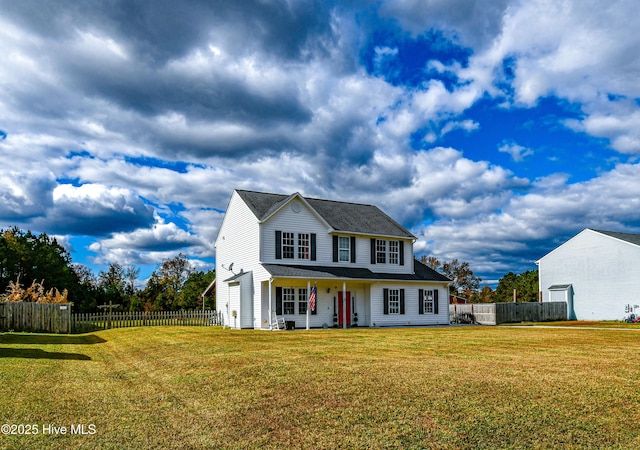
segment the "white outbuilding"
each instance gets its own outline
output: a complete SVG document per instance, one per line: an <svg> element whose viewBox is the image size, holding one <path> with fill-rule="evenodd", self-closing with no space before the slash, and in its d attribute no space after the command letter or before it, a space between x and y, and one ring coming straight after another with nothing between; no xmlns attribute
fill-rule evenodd
<svg viewBox="0 0 640 450"><path fill-rule="evenodd" d="M633 313L640 314L640 234L636 234L590 229L587 228L537 261L539 272L539 284L542 302L567 301L567 317L572 320L621 320Z"/></svg>

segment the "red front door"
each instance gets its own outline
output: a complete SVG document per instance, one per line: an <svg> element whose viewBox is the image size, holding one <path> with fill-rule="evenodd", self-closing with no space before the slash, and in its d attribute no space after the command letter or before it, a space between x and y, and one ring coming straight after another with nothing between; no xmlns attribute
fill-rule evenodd
<svg viewBox="0 0 640 450"><path fill-rule="evenodd" d="M343 292L339 290L338 295L338 325L343 326L345 322L344 312L343 307ZM348 290L346 293L346 300L344 303L344 307L346 310L346 325L351 325L351 304L350 293Z"/></svg>

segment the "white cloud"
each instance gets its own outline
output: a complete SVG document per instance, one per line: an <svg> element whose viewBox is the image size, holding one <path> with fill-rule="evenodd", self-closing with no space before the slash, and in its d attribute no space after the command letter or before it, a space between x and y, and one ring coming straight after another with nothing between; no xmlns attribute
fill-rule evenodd
<svg viewBox="0 0 640 450"><path fill-rule="evenodd" d="M522 146L514 142L504 142L498 149L498 151L509 154L515 162L522 162L526 157L534 154L533 150Z"/></svg>
<svg viewBox="0 0 640 450"><path fill-rule="evenodd" d="M428 61L424 73L439 74L442 80L427 78L412 86L393 85L361 66L361 53L371 37L358 4L327 10L323 6L274 2L245 10L232 1L219 10L168 5L151 16L147 27L137 27L90 7L61 9L62 20L50 20L24 2L12 2L0 19L0 48L6 60L0 68L0 128L9 136L0 142L0 214L5 222L54 227L57 233L91 233L103 236L92 247L98 261L154 264L184 248L200 259L210 258L222 213L234 187L374 203L399 220L412 225L421 238L416 247L444 258L459 257L474 263L474 270L495 270L519 264L533 247L547 248L550 239L572 232L579 222L607 228L630 227L637 219L637 166L621 165L587 182L567 186L568 175L551 173L532 182L490 161L495 150L506 152L516 161L526 160L533 150L512 140L492 145L487 157L470 158L456 148L437 147L414 152L410 144L417 130L425 134L424 147L459 129L467 133L490 128L466 113L480 102L503 102L505 108L532 108L548 95L569 101L581 115L563 123L574 131L609 140L613 149L625 154L640 154L639 60L633 57L640 44L636 31L640 22L634 2L616 1L603 8L600 2L399 0L375 3L380 14L413 36L440 32L470 52L467 61ZM398 61L399 50L391 44L377 44L371 56L378 70ZM178 29L167 35L163 20L170 16ZM514 74L504 73L507 62ZM485 145L470 139L468 145Z"/></svg>
<svg viewBox="0 0 640 450"><path fill-rule="evenodd" d="M95 264L107 264L117 261L123 264L136 264L155 265L160 263L164 260L172 258L185 248L202 245L202 239L178 227L173 223L165 223L161 219L150 228L146 228L124 233L115 233L109 238L99 240L90 245L89 250L98 254L94 259Z"/></svg>
<svg viewBox="0 0 640 450"><path fill-rule="evenodd" d="M441 132L441 137L455 130L460 129L465 131L468 133L480 129L480 124L472 120L468 119L461 121L452 121L448 122L442 127Z"/></svg>
<svg viewBox="0 0 640 450"><path fill-rule="evenodd" d="M640 185L636 181L640 175L640 165L620 164L613 170L588 181L567 185L563 176L559 175L537 182L530 192L519 196L507 195L493 213L482 211L463 218L442 217L434 223L415 228L414 232L419 238L417 249L445 260L456 258L469 262L476 272L500 272L506 270L522 271L535 269L535 260L543 256L561 242L585 228L594 228L636 232L640 231ZM623 225L626 223L635 224L635 228Z"/></svg>
<svg viewBox="0 0 640 450"><path fill-rule="evenodd" d="M607 98L607 94L629 98L640 98L640 87L636 81L640 73L640 60L630 57L640 45L640 37L636 32L640 24L640 15L628 13L637 5L632 1L618 1L610 3L605 8L599 1L559 1L540 0L512 4L505 10L502 32L496 35L493 44L470 58L469 66L458 71L458 76L496 95L491 85L500 80L501 66L507 58L513 58L514 79L510 82L513 89L513 100L518 106L533 107L542 97L555 96L580 104L586 116L584 120L574 122L573 127L597 137L609 138L613 148L623 153L640 153L637 116L639 108L637 104L632 104L631 116L628 108L619 108L617 100ZM600 115L603 108L609 110L606 116Z"/></svg>

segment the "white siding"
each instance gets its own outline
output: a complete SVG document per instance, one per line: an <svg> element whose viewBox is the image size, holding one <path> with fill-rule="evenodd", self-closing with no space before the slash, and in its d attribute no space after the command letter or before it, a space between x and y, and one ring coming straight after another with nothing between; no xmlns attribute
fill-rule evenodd
<svg viewBox="0 0 640 450"><path fill-rule="evenodd" d="M404 265L396 264L371 264L371 246L370 242L371 236L356 236L356 262L333 262L333 235L329 233L330 229L301 201L294 199L291 203L285 206L262 225L260 232L261 237L260 254L261 260L266 263L334 266L347 267L365 267L375 272L382 273L413 273L413 250L412 241L408 240L401 241L404 246ZM275 234L276 230L295 233L296 241L298 233L315 233L317 241L317 261L298 259L296 254L294 259L275 259ZM400 240L386 237L378 237L385 240ZM338 234L342 236L354 236L350 234Z"/></svg>
<svg viewBox="0 0 640 450"><path fill-rule="evenodd" d="M357 262L359 267L365 267L376 273L413 273L413 247L411 241L404 241L395 238L381 237L377 237L377 239L385 240L387 249L386 264L371 264L371 236L365 237L358 237L356 242L357 252ZM389 258L388 253L390 240L400 241L404 247L404 265L396 264L389 264Z"/></svg>
<svg viewBox="0 0 640 450"><path fill-rule="evenodd" d="M402 284L390 283L388 284L377 284L371 287L371 326L403 326L449 324L449 314L447 290L447 285L421 284ZM384 288L393 289L405 289L405 314L384 314ZM424 313L426 314L419 314L419 289L433 289L438 290L438 314Z"/></svg>
<svg viewBox="0 0 640 450"><path fill-rule="evenodd" d="M261 239L260 254L261 260L266 263L292 264L323 265L331 264L332 258L331 238L328 234L328 229L325 224L312 213L303 203L295 198L291 203L287 205L262 225L260 232ZM275 234L276 230L295 233L296 244L297 249L297 239L298 233L315 233L317 240L317 261L298 259L297 250L294 259L275 259ZM294 204L301 209L296 213L292 208Z"/></svg>
<svg viewBox="0 0 640 450"><path fill-rule="evenodd" d="M228 295L228 310L227 314L229 314L228 325L234 328L239 328L241 324L240 307L240 284L236 282L234 283L229 283L227 287Z"/></svg>
<svg viewBox="0 0 640 450"><path fill-rule="evenodd" d="M247 272L253 271L253 292L259 292L259 283L265 276L265 271L259 264L259 225L257 219L238 194L234 190L216 241L216 272L217 280L216 301L217 309L222 312L224 324L233 326L229 313L232 309L228 291L225 280L242 271ZM256 312L254 304L253 318L260 322L261 312L259 308ZM228 269L233 262L233 272ZM241 305L237 305L237 312ZM239 319L236 326L240 326Z"/></svg>
<svg viewBox="0 0 640 450"><path fill-rule="evenodd" d="M347 262L333 263L333 237L326 223L297 198L279 210L264 223L260 223L239 195L234 190L216 241L217 307L222 312L224 324L237 327L268 328L271 318L269 307L269 294L272 300L272 311L276 308L276 287L307 288L307 283L317 281L317 314L310 315L310 327L333 326L335 303L343 284L342 280L328 280L276 279L270 284L270 275L260 263L293 264L316 266L365 267L377 273L413 273L413 248L411 240L402 241L404 246L404 264L371 264L371 249L370 236L356 235L356 263ZM418 287L433 289L435 284L389 284L393 286L403 286L406 290L406 308L404 317L383 315L382 285L359 281L347 282L347 290L354 297L359 326L410 325L448 324L446 285L439 285L440 297L439 314L418 314ZM295 233L297 246L297 233L314 233L316 237L316 261L297 259L297 250L294 259L275 259L275 230ZM299 328L306 327L306 315L298 313L296 306L296 314L284 316L286 320L294 320ZM225 281L241 271L248 274L236 280L239 284L234 285ZM236 309L238 316L234 323L230 313ZM388 241L393 238L381 236L377 237ZM233 262L233 271L228 270Z"/></svg>
<svg viewBox="0 0 640 450"><path fill-rule="evenodd" d="M552 297L549 286L571 284L573 291L573 306L577 320L620 320L626 315L624 308L627 304L640 304L640 247L624 241L587 229L539 260L539 274L540 288L543 294L543 301L550 301Z"/></svg>
<svg viewBox="0 0 640 450"><path fill-rule="evenodd" d="M253 303L255 298L253 294L254 290L252 273L246 273L248 274L241 278L241 300L240 311L241 317L240 328L254 328L254 307Z"/></svg>

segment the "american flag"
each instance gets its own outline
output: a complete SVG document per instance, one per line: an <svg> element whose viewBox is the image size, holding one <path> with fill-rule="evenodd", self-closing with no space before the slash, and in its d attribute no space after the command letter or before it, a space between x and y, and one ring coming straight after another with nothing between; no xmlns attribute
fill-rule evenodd
<svg viewBox="0 0 640 450"><path fill-rule="evenodd" d="M314 285L311 291L309 298L308 304L311 311L315 311L316 305L316 294L317 292L316 285L314 282Z"/></svg>

